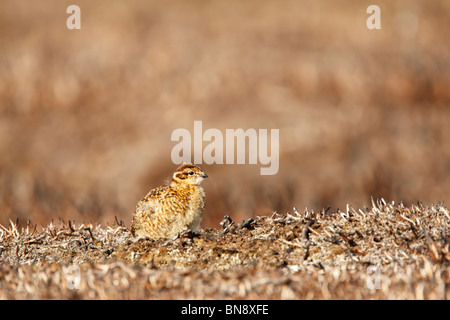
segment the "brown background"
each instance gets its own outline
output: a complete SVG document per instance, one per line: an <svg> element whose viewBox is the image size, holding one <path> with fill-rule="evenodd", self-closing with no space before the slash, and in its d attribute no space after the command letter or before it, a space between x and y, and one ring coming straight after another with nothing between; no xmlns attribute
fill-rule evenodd
<svg viewBox="0 0 450 320"><path fill-rule="evenodd" d="M7 224L9 219L44 224L59 218L105 223L112 223L115 215L129 226L136 202L152 188L166 182L176 167L171 161L170 153L175 143L170 140L171 132L179 127L192 131L194 120L202 120L204 129L266 128L280 129L280 170L276 176L260 176L260 165L202 165L209 177L203 185L207 194L207 211L202 225L216 227L225 213L236 219L307 207L319 210L329 205L343 209L348 202L355 206L369 205L371 196L408 203L419 200L428 203L450 200L450 74L449 1L376 1L381 8L382 30L368 30L366 8L375 1L92 1L4 0L0 2L0 224ZM68 30L66 7L75 3L81 7L82 30Z"/></svg>

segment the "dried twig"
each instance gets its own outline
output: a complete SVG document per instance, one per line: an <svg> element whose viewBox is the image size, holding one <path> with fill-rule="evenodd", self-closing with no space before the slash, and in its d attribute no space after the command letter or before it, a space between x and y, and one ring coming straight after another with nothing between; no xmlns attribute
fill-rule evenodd
<svg viewBox="0 0 450 320"><path fill-rule="evenodd" d="M315 220L311 219L305 225L302 230L302 240L306 240L305 241L309 240L309 234L312 230L310 228L315 222Z"/></svg>

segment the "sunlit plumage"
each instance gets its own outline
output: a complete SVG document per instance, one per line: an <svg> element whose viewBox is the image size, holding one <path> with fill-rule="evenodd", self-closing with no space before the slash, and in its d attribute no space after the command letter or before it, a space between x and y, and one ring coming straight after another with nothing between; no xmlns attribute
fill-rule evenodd
<svg viewBox="0 0 450 320"><path fill-rule="evenodd" d="M182 164L175 172L169 185L155 188L150 191L142 200L138 202L133 218L131 226L131 232L136 237L145 237L154 239L175 237L182 230L186 227L192 230L198 229L202 218L205 207L205 194L200 184L207 175L197 166L190 164Z"/></svg>

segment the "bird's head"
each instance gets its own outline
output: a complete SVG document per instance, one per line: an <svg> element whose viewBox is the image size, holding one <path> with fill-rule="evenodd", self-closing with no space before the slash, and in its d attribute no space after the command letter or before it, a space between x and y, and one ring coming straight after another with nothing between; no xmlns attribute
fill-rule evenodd
<svg viewBox="0 0 450 320"><path fill-rule="evenodd" d="M180 183L192 184L196 184L199 185L203 180L203 179L209 177L197 166L192 164L188 164L184 163L183 164L179 166L173 175L173 181Z"/></svg>

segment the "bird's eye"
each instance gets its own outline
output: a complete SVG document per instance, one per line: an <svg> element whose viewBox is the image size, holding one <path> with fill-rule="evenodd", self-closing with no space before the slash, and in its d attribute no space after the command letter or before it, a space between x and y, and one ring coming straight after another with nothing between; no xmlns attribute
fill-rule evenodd
<svg viewBox="0 0 450 320"><path fill-rule="evenodd" d="M189 171L188 173L189 175L193 175L195 173L193 171Z"/></svg>

